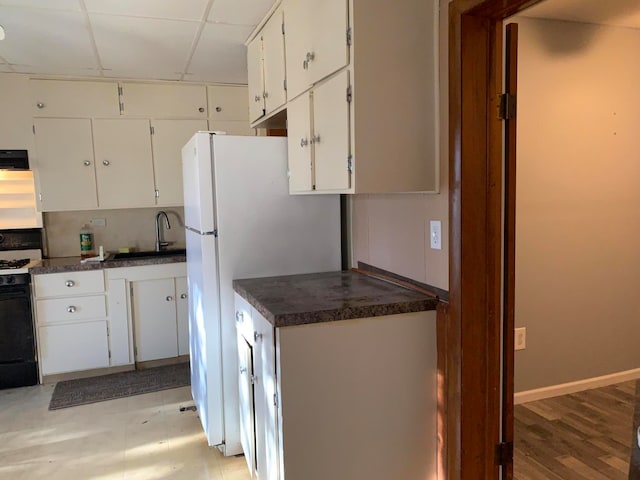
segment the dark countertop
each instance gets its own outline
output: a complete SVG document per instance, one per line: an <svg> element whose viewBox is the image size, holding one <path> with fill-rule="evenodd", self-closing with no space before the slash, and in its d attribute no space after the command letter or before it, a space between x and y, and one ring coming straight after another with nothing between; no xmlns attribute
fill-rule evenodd
<svg viewBox="0 0 640 480"><path fill-rule="evenodd" d="M103 269L153 265L161 264L186 262L186 255L181 254L177 255L169 255L157 257L140 258L134 259L111 260L100 262L92 262L80 263L81 257L63 257L43 259L40 265L29 269L29 273L34 274L63 273L63 272L80 271L99 270ZM110 257L106 256L107 260Z"/></svg>
<svg viewBox="0 0 640 480"><path fill-rule="evenodd" d="M388 282L350 271L343 271L261 278L233 280L233 289L243 297L271 323L276 327L282 327L307 324L424 311L436 309L438 302L436 298L401 287Z"/></svg>

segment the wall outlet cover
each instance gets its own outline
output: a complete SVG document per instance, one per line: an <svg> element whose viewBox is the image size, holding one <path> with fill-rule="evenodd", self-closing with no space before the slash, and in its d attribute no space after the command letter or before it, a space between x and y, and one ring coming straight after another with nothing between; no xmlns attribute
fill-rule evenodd
<svg viewBox="0 0 640 480"><path fill-rule="evenodd" d="M430 248L436 250L442 250L442 232L441 221L430 221L429 225L431 226L429 230L430 234Z"/></svg>

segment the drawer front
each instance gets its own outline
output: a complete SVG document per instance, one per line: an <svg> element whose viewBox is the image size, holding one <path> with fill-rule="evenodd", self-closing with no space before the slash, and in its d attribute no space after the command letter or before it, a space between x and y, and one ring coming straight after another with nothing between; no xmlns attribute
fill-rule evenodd
<svg viewBox="0 0 640 480"><path fill-rule="evenodd" d="M46 375L108 367L109 363L109 357L106 321L100 321L66 325L58 325L39 327L38 332L42 374Z"/></svg>
<svg viewBox="0 0 640 480"><path fill-rule="evenodd" d="M72 272L62 273L35 275L34 280L35 296L38 298L78 295L96 293L104 293L105 289L104 282L104 275L102 270L94 271Z"/></svg>
<svg viewBox="0 0 640 480"><path fill-rule="evenodd" d="M249 345L253 346L254 340L254 335L251 305L242 297L236 293L234 293L235 309L235 318L237 333L245 339Z"/></svg>
<svg viewBox="0 0 640 480"><path fill-rule="evenodd" d="M104 295L99 295L95 296L71 297L40 300L36 300L37 320L38 325L73 322L75 321L97 319L106 317L106 304Z"/></svg>

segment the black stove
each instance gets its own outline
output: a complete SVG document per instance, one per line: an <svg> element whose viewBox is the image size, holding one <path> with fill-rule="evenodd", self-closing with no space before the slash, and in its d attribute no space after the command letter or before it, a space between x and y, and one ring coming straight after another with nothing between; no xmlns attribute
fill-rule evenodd
<svg viewBox="0 0 640 480"><path fill-rule="evenodd" d="M15 269L20 269L32 261L28 258L25 259L7 260L0 260L0 270Z"/></svg>

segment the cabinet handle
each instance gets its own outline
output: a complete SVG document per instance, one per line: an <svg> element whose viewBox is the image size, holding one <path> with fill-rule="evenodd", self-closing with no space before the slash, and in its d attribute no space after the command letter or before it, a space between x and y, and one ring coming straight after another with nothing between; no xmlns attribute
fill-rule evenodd
<svg viewBox="0 0 640 480"><path fill-rule="evenodd" d="M305 60L303 62L303 69L306 70L308 69L308 62L309 61Z"/></svg>
<svg viewBox="0 0 640 480"><path fill-rule="evenodd" d="M256 95L254 98L254 102L259 102L261 98L259 95Z"/></svg>
<svg viewBox="0 0 640 480"><path fill-rule="evenodd" d="M76 311L76 307L74 306L68 306L67 308L67 312L70 313L75 313Z"/></svg>
<svg viewBox="0 0 640 480"><path fill-rule="evenodd" d="M256 342L262 339L263 338L263 334L256 331L254 331L254 341Z"/></svg>
<svg viewBox="0 0 640 480"><path fill-rule="evenodd" d="M312 143L310 144L319 143L320 143L320 136L318 135L313 135L310 142Z"/></svg>
<svg viewBox="0 0 640 480"><path fill-rule="evenodd" d="M41 102L38 102L36 105L38 109L43 109L45 106L45 104Z"/></svg>
<svg viewBox="0 0 640 480"><path fill-rule="evenodd" d="M169 296L166 297L166 301L168 301L169 302L173 300L173 297L169 295Z"/></svg>
<svg viewBox="0 0 640 480"><path fill-rule="evenodd" d="M306 60L308 64L309 63L315 59L315 53L313 52L307 52L306 56Z"/></svg>
<svg viewBox="0 0 640 480"><path fill-rule="evenodd" d="M185 299L187 298L187 294L185 293L181 294L180 297L181 299Z"/></svg>
<svg viewBox="0 0 640 480"><path fill-rule="evenodd" d="M69 280L65 282L65 286L68 287L73 287L75 286L75 282L71 280Z"/></svg>
<svg viewBox="0 0 640 480"><path fill-rule="evenodd" d="M236 311L236 321L239 323L243 321L243 313L239 311Z"/></svg>
<svg viewBox="0 0 640 480"><path fill-rule="evenodd" d="M202 113L206 110L202 107L199 107L198 111L201 113Z"/></svg>
<svg viewBox="0 0 640 480"><path fill-rule="evenodd" d="M304 147L308 145L309 142L308 141L306 138L302 138L300 142L300 146L304 148Z"/></svg>
<svg viewBox="0 0 640 480"><path fill-rule="evenodd" d="M214 109L218 112L218 113L222 111L222 107L218 106Z"/></svg>
<svg viewBox="0 0 640 480"><path fill-rule="evenodd" d="M245 367L241 367L240 370L240 374L245 374L247 372L247 368Z"/></svg>
<svg viewBox="0 0 640 480"><path fill-rule="evenodd" d="M90 166L91 164L92 163L88 160L85 160L83 163L84 166Z"/></svg>
<svg viewBox="0 0 640 480"><path fill-rule="evenodd" d="M104 166L108 166L110 165L110 161L108 160L103 160L103 162L102 162Z"/></svg>

